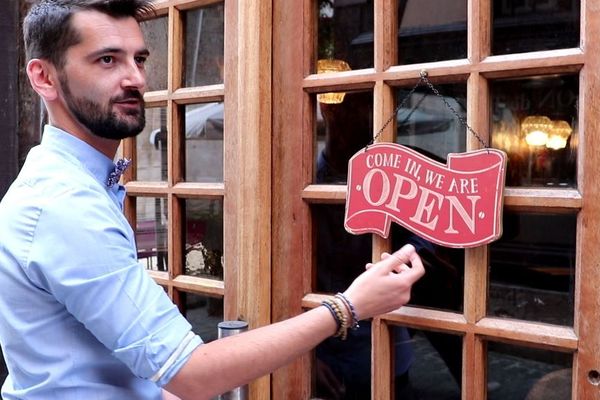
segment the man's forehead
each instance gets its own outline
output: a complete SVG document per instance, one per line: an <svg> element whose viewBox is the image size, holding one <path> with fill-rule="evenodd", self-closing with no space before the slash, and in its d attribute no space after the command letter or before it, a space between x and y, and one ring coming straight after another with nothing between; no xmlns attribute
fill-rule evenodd
<svg viewBox="0 0 600 400"><path fill-rule="evenodd" d="M80 44L104 47L130 47L134 48L139 47L144 47L144 40L142 32L136 19L132 17L115 18L98 11L86 10L74 13L72 19L72 27L78 33L80 40Z"/></svg>

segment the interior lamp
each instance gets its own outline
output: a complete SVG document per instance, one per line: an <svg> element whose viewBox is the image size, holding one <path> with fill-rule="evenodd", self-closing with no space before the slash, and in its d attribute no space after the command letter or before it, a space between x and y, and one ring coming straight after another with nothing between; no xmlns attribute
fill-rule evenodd
<svg viewBox="0 0 600 400"><path fill-rule="evenodd" d="M547 141L546 146L547 147L555 150L562 149L566 147L567 140L572 133L572 129L568 122L563 120L558 120L556 121L552 121L553 123L552 129Z"/></svg>
<svg viewBox="0 0 600 400"><path fill-rule="evenodd" d="M521 132L527 144L531 146L542 146L546 145L553 127L553 122L548 117L542 116L527 116L521 123Z"/></svg>
<svg viewBox="0 0 600 400"><path fill-rule="evenodd" d="M337 59L319 59L317 62L317 74L323 73L336 72L350 71L351 69L347 62ZM327 93L317 94L317 101L321 103L330 104L339 104L343 102L345 96L345 92L333 92Z"/></svg>

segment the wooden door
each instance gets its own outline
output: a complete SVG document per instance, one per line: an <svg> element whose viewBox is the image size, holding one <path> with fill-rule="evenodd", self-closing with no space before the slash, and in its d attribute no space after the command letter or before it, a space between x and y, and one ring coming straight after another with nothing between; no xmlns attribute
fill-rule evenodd
<svg viewBox="0 0 600 400"><path fill-rule="evenodd" d="M368 240L344 237L339 211L345 200L345 179L343 161L375 136L377 141L402 143L441 160L450 152L474 150L486 145L505 149L509 158L504 204L504 236L492 245L458 252L421 245L428 262L428 285L415 291L413 304L371 321L371 352L350 367L370 366L370 390L372 399L395 398L404 382L398 372L403 360L393 348L412 351L415 356L407 372L413 388L427 398L497 399L508 398L546 398L549 388L557 398L590 399L600 397L600 338L597 267L600 214L597 199L600 187L596 176L599 148L597 98L599 51L596 39L600 15L595 1L487 1L313 0L273 2L273 50L272 319L278 321L320 304L323 295L359 271L348 272L367 258L375 260L403 240L419 240L399 233L387 240L374 236ZM273 375L273 399L335 398L335 390L321 391L324 364L333 375L338 395L353 388L352 374L341 372L342 354L357 354L364 349L345 350L336 347L307 356ZM533 130L524 120L529 116L546 117L548 125L543 142L536 142L526 135ZM317 73L318 58L344 60L350 69L326 74ZM558 120L568 123L566 142L555 146L550 140ZM410 92L424 69L442 96L435 96L426 86ZM339 105L323 104L316 95L333 92L346 94ZM407 334L411 350L398 345L401 334ZM461 117L482 141L459 122ZM326 272L341 259L348 263Z"/></svg>

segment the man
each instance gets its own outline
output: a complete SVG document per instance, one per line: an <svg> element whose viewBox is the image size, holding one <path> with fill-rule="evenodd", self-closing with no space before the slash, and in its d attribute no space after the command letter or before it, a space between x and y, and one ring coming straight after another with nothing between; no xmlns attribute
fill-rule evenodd
<svg viewBox="0 0 600 400"><path fill-rule="evenodd" d="M0 340L10 374L2 387L3 399L161 399L166 390L184 399L208 399L278 368L334 334L344 337L350 324L398 308L409 300L411 286L425 271L413 247L408 245L392 255L384 254L380 262L369 266L340 297L292 319L204 345L162 290L137 263L134 234L121 212L124 190L111 173L114 158L120 139L138 134L144 127L145 61L148 55L137 19L150 8L149 0L42 0L32 8L23 25L29 63L26 70L32 86L44 101L49 118L40 146L31 150L23 169L0 204Z"/></svg>

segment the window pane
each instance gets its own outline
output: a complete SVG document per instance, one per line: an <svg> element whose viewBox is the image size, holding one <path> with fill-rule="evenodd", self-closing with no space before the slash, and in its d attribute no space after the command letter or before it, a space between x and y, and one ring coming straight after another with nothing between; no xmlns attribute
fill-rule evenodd
<svg viewBox="0 0 600 400"><path fill-rule="evenodd" d="M402 65L447 60L466 58L467 54L467 2L463 0L399 0L398 5L398 64Z"/></svg>
<svg viewBox="0 0 600 400"><path fill-rule="evenodd" d="M185 256L185 274L214 279L223 280L223 200L207 199L186 199L184 203L185 211L185 246L184 250Z"/></svg>
<svg viewBox="0 0 600 400"><path fill-rule="evenodd" d="M146 268L151 270L168 271L167 259L168 261L167 252L168 252L167 243L168 216L167 211L167 199L163 198L156 198L138 197L136 200L136 217L137 221L136 230L136 241L138 253L138 258Z"/></svg>
<svg viewBox="0 0 600 400"><path fill-rule="evenodd" d="M218 335L218 325L223 319L223 299L183 292L179 292L184 315L188 321L192 326L192 331L200 336L205 343L207 343L217 339Z"/></svg>
<svg viewBox="0 0 600 400"><path fill-rule="evenodd" d="M577 215L573 213L567 214L542 214L506 212L503 221L503 237L490 246L490 277L488 315L565 325L573 325L575 264L576 222Z"/></svg>
<svg viewBox="0 0 600 400"><path fill-rule="evenodd" d="M142 181L167 181L167 112L166 108L148 108L145 113L146 123L145 129L136 137L137 173L136 179Z"/></svg>
<svg viewBox="0 0 600 400"><path fill-rule="evenodd" d="M578 47L580 38L580 0L493 0L493 15L492 54L496 55L566 48Z"/></svg>
<svg viewBox="0 0 600 400"><path fill-rule="evenodd" d="M458 113L460 117L466 119L466 84L446 84L435 86L443 98L434 94L426 87L420 87L408 98L410 88L398 89L396 101L400 106L405 100L405 106L398 111L397 118L397 143L410 147L440 162L445 162L448 153L466 151L466 130L452 110L443 102L446 101Z"/></svg>
<svg viewBox="0 0 600 400"><path fill-rule="evenodd" d="M373 2L369 0L337 1L333 0L318 0L318 59L335 59L345 61L351 69L360 69L373 67Z"/></svg>
<svg viewBox="0 0 600 400"><path fill-rule="evenodd" d="M224 107L223 102L200 104L185 106L185 180L200 182L223 182L223 133Z"/></svg>
<svg viewBox="0 0 600 400"><path fill-rule="evenodd" d="M402 358L397 354L400 350L410 361L408 370L409 374L405 382L396 379L396 386L395 399L432 399L461 400L462 345L462 337L438 332L408 330L410 350L406 349L407 345L397 341L394 347L396 354L396 366ZM408 329L401 327L394 327L395 330L405 331Z"/></svg>
<svg viewBox="0 0 600 400"><path fill-rule="evenodd" d="M373 92L355 92L345 94L342 102L338 104L330 104L317 101L316 106L317 123L316 132L316 169L315 183L331 183L346 184L348 160L359 150L367 145L372 138L373 124L372 120L373 108Z"/></svg>
<svg viewBox="0 0 600 400"><path fill-rule="evenodd" d="M576 187L577 143L577 123L579 83L577 74L564 76L538 77L522 79L495 81L491 83L492 109L492 146L504 150L508 156L507 176L506 181L507 186L568 187Z"/></svg>
<svg viewBox="0 0 600 400"><path fill-rule="evenodd" d="M224 36L224 7L222 3L185 12L185 35L186 39L185 54L185 86L190 87L223 83Z"/></svg>
<svg viewBox="0 0 600 400"><path fill-rule="evenodd" d="M572 355L568 354L491 342L488 342L488 400L520 399L535 400L541 399L564 400L571 400L572 380Z"/></svg>
<svg viewBox="0 0 600 400"><path fill-rule="evenodd" d="M155 19L141 22L141 27L144 35L147 48L150 52L150 56L146 64L147 81L148 91L163 90L167 90L167 76L168 54L167 50L168 26L168 19L165 17Z"/></svg>

